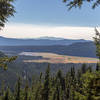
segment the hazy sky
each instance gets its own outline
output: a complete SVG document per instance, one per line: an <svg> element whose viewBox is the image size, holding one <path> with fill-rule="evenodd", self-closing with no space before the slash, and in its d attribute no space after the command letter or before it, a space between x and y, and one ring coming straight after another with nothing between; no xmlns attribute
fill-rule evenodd
<svg viewBox="0 0 100 100"><path fill-rule="evenodd" d="M0 32L1 36L19 38L34 38L44 36L51 36L68 38L77 39L92 39L94 32L94 27L100 26L100 6L98 7L94 10L92 10L90 4L86 4L80 9L73 9L70 11L67 10L66 3L65 5L62 1L64 0L16 0L14 4L16 9L16 12L15 17L10 18L8 23L7 23L5 28Z"/></svg>

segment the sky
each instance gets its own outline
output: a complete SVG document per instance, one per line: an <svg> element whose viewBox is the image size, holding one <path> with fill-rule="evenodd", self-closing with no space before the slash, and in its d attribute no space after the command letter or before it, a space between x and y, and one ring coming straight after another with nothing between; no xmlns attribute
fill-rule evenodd
<svg viewBox="0 0 100 100"><path fill-rule="evenodd" d="M68 8L67 8L65 3L61 2L64 0L15 0L14 4L16 12L14 15L14 17L9 18L9 22L6 23L5 28L4 27L2 31L0 31L0 35L5 37L16 38L36 38L44 36L57 37L59 37L71 39L82 39L91 40L94 35L94 27L98 27L100 26L100 6L98 6L95 10L91 9L91 5L87 3L84 4L81 9L76 8L76 9L73 8L72 10L68 11Z"/></svg>

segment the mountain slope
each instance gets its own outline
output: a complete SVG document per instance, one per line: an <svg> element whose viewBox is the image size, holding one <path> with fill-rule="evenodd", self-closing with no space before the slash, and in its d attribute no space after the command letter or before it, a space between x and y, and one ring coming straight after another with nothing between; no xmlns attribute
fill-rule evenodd
<svg viewBox="0 0 100 100"><path fill-rule="evenodd" d="M0 51L6 52L7 53L11 53L11 52L15 53L19 54L17 53L26 52L47 52L59 54L64 55L74 56L87 57L96 57L96 50L95 46L93 42L86 42L82 43L75 43L71 45L66 46L64 45L60 45L46 46L0 46Z"/></svg>
<svg viewBox="0 0 100 100"><path fill-rule="evenodd" d="M10 38L0 37L0 45L3 46L12 46L27 45L33 45L37 46L37 45L41 46L48 45L69 45L73 43L82 42L87 42L87 40L80 39L80 40L65 39L61 38L51 37L43 37L35 39L20 39Z"/></svg>

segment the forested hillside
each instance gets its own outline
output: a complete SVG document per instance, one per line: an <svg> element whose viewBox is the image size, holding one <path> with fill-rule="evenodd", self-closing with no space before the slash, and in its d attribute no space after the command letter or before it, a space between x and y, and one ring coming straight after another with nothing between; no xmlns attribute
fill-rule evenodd
<svg viewBox="0 0 100 100"><path fill-rule="evenodd" d="M47 46L56 45L69 45L74 43L83 42L81 43L87 42L91 42L89 40L79 39L80 40L75 39L77 40L69 39L60 38L52 37L43 37L30 39L26 38L27 39L22 39L10 38L0 37L0 46L22 46L20 45L27 46L25 45L30 46L32 45L37 46L42 46L49 45Z"/></svg>
<svg viewBox="0 0 100 100"><path fill-rule="evenodd" d="M5 86L3 82L1 93L0 91L0 100L35 100L70 100L100 100L100 89L99 91L100 85L100 80L97 79L100 77L100 70L92 71L91 66L87 68L85 64L83 64L81 68L76 72L74 67L71 67L71 68L68 73L67 71L64 75L60 69L56 74L51 74L50 68L49 64L46 70L45 74L41 73L40 72L40 76L38 78L34 77L30 85L28 78L25 79L23 85L23 81L22 77L19 77L17 83L16 81L15 89L11 89L8 87L7 89L7 85Z"/></svg>
<svg viewBox="0 0 100 100"><path fill-rule="evenodd" d="M26 52L47 52L59 54L64 55L74 56L85 57L96 57L96 48L93 42L86 42L84 43L75 43L71 45L66 46L64 45L59 45L45 46L0 46L0 50L4 52L9 54L12 53L19 54L17 53Z"/></svg>

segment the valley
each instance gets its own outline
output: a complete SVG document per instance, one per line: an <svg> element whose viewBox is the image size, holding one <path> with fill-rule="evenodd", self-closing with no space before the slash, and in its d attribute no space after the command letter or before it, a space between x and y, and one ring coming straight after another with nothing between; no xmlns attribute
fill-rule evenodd
<svg viewBox="0 0 100 100"><path fill-rule="evenodd" d="M33 62L38 63L42 63L46 62L51 63L97 63L98 59L96 58L82 57L73 56L61 55L53 53L38 52L23 52L18 55L25 56L40 57L43 59L38 59L32 60L34 59L28 60L23 60L23 62L32 63L32 62L35 63Z"/></svg>

